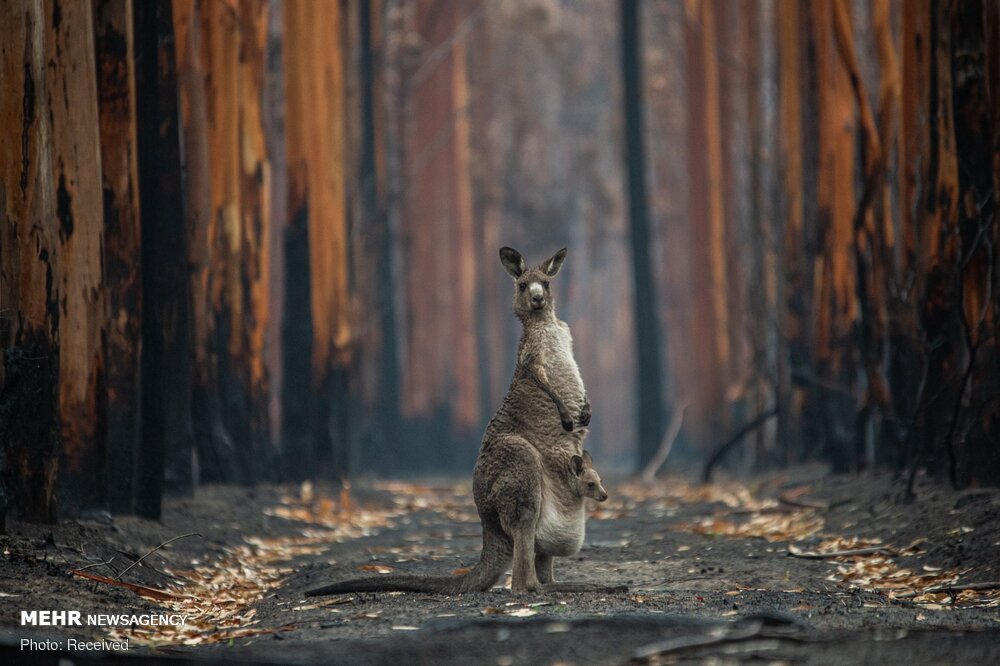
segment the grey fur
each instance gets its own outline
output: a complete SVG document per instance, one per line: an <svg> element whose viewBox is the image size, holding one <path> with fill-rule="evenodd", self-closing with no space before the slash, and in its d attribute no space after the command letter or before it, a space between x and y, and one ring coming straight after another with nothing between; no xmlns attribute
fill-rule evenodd
<svg viewBox="0 0 1000 666"><path fill-rule="evenodd" d="M307 595L396 590L453 594L490 589L513 562L512 591L518 593L549 591L621 591L626 587L554 582L553 557L574 555L582 545L585 527L585 497L603 501L608 498L583 444L591 417L589 401L572 352L572 339L568 326L556 317L550 279L558 273L567 253L564 248L536 268L528 268L518 251L505 247L500 250L501 263L515 281L513 308L523 326L513 379L505 399L486 427L474 472L473 494L484 532L481 558L470 573L460 576L435 576L389 575L345 581L308 591Z"/></svg>

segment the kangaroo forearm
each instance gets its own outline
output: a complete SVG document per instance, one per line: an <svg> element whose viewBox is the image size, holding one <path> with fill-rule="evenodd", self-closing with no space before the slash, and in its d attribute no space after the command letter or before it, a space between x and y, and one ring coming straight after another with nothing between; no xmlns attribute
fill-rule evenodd
<svg viewBox="0 0 1000 666"><path fill-rule="evenodd" d="M529 379L545 393L551 399L555 406L559 415L561 424L564 430L568 432L572 431L574 427L574 420L564 402L548 381L543 368L529 364L525 366L525 372Z"/></svg>
<svg viewBox="0 0 1000 666"><path fill-rule="evenodd" d="M569 413L564 402L548 382L543 379L534 369L528 368L528 377L552 400L559 412L560 416L568 415Z"/></svg>

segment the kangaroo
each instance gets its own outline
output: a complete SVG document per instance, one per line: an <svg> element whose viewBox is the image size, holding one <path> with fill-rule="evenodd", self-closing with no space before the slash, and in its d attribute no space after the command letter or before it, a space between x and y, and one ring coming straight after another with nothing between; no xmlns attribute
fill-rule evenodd
<svg viewBox="0 0 1000 666"><path fill-rule="evenodd" d="M512 591L517 594L533 592L621 591L628 588L580 583L557 583L553 576L553 557L573 555L582 547L585 527L584 496L602 501L608 497L582 443L592 416L590 404L572 351L572 338L567 324L556 317L551 281L559 271L567 254L565 247L536 268L528 268L518 251L504 246L499 252L502 265L515 282L513 308L523 327L514 375L505 399L486 427L473 475L473 495L484 533L480 559L470 572L461 576L387 575L339 582L306 592L307 596L364 591L410 591L452 594L489 590L513 562Z"/></svg>

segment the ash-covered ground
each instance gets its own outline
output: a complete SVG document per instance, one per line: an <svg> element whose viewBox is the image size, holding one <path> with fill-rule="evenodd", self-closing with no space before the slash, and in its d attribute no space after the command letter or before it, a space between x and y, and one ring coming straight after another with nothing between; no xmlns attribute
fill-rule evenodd
<svg viewBox="0 0 1000 666"><path fill-rule="evenodd" d="M893 663L997 663L1000 659L1000 590L963 591L962 584L1000 581L1000 492L990 489L956 492L931 480L918 481L916 499L904 500L905 483L889 475L810 478L809 469L745 482L696 486L669 477L652 486L609 480L610 501L593 507L583 552L556 562L557 579L629 585L627 594L575 594L517 597L505 589L459 596L405 593L363 594L306 598L303 591L333 580L389 572L448 574L472 566L479 556L480 530L467 480L359 483L348 489L333 486L205 487L193 497L168 500L161 523L127 517L104 521L65 521L56 527L15 523L0 541L0 656L15 663L55 663L69 655L81 663L149 658L296 663L591 664L773 661L826 664ZM188 618L182 627L22 627L19 612L28 609L78 610L84 613L176 613ZM21 638L65 643L67 638L129 639L128 652L22 651ZM69 574L75 569L114 580L128 565L168 539L195 532L156 551L121 576L132 588ZM146 599L149 590L169 592L169 599Z"/></svg>

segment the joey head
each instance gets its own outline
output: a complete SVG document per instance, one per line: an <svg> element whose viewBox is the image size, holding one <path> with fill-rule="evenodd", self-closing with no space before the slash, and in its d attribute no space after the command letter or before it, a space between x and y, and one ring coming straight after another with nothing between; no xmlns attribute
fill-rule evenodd
<svg viewBox="0 0 1000 666"><path fill-rule="evenodd" d="M577 493L582 497L593 499L599 502L605 502L608 498L608 494L602 485L600 477L596 470L592 467L592 463L589 452L583 451L585 458L581 456L573 456L571 463L576 476Z"/></svg>

